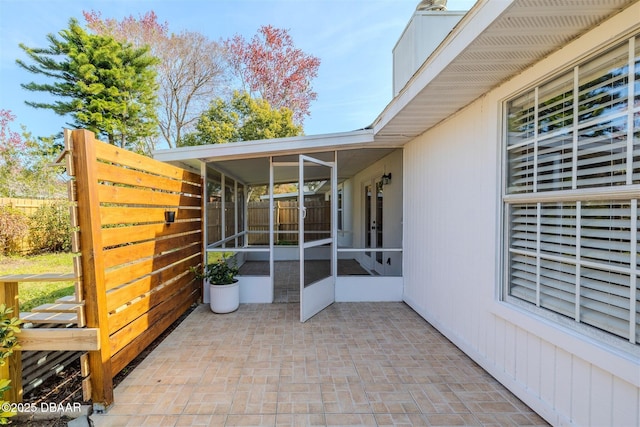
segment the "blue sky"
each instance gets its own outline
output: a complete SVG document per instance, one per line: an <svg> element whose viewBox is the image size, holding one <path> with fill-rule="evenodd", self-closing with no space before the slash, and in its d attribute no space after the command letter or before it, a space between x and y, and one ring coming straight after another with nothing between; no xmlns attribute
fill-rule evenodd
<svg viewBox="0 0 640 427"><path fill-rule="evenodd" d="M311 106L311 116L305 120L305 131L307 135L350 131L370 125L392 98L392 50L419 1L413 0L116 0L0 0L0 109L10 109L17 116L12 129L18 131L21 123L36 136L45 136L59 132L65 127L66 119L49 111L26 106L24 100L42 101L42 94L25 91L19 84L43 80L17 67L15 59L26 57L17 44L22 43L30 47L48 47L46 35L66 28L70 17L75 17L83 24L82 10L100 11L103 17L120 19L129 15L138 16L154 9L160 22L167 21L172 32L184 30L199 31L213 40L225 39L238 33L250 39L260 26L269 24L288 30L298 48L321 59L319 75L312 83L319 97ZM448 10L467 10L474 4L475 0L448 0Z"/></svg>

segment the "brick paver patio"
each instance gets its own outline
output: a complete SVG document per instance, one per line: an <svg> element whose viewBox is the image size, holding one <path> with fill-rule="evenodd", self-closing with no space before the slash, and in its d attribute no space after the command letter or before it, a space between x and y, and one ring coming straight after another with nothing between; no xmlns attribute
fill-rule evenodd
<svg viewBox="0 0 640 427"><path fill-rule="evenodd" d="M463 425L506 426L548 424L514 396L437 331L403 303L336 303L305 323L299 323L299 304L284 304L242 304L235 313L219 315L210 312L207 305L198 306L115 390L115 403L106 414L91 416L96 426L281 426L327 425L336 426Z"/></svg>

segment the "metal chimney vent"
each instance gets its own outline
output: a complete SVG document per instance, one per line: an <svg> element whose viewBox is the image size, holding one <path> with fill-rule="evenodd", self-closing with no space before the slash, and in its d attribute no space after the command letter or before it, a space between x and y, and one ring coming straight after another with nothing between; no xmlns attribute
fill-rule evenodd
<svg viewBox="0 0 640 427"><path fill-rule="evenodd" d="M447 0L422 0L417 6L416 10L421 11L442 11L446 10L446 6Z"/></svg>

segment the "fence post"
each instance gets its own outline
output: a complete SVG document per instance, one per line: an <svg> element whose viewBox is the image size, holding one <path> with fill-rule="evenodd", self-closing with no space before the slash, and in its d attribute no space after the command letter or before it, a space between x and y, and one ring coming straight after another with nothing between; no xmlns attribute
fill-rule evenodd
<svg viewBox="0 0 640 427"><path fill-rule="evenodd" d="M21 352L17 349L8 359L4 366L0 366L0 378L7 378L11 380L11 389L4 393L3 400L15 403L21 402L23 393L22 382L22 375ZM4 303L8 307L14 308L12 316L19 316L18 282L0 282L0 304Z"/></svg>
<svg viewBox="0 0 640 427"><path fill-rule="evenodd" d="M88 352L92 399L95 410L102 411L113 403L113 388L106 294L104 278L104 263L101 231L100 204L98 195L97 164L93 133L85 130L76 130L69 132L65 130L65 137L71 137L73 162L75 172L79 227L82 275L81 280L85 304L86 326L90 328L99 328L100 350Z"/></svg>

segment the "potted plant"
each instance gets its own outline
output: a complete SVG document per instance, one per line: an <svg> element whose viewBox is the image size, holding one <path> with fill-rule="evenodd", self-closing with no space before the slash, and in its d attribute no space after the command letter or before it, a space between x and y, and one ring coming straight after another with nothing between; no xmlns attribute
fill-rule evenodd
<svg viewBox="0 0 640 427"><path fill-rule="evenodd" d="M209 286L210 292L210 306L212 311L216 313L228 313L237 310L239 306L239 285L238 281L235 277L238 273L238 267L229 263L226 257L222 257L216 261L208 264L203 268L195 269L196 278L204 279Z"/></svg>

